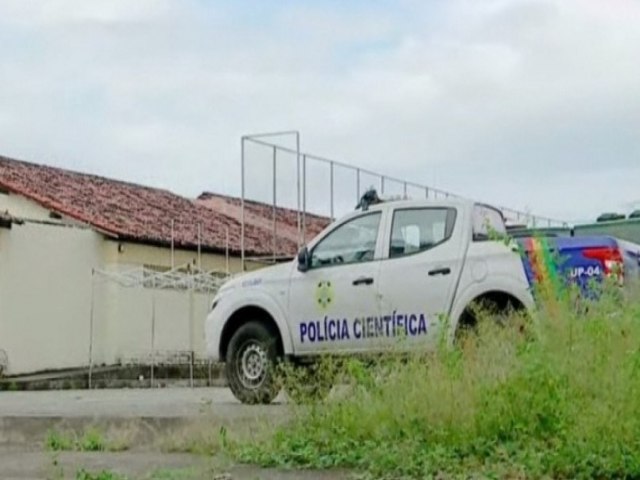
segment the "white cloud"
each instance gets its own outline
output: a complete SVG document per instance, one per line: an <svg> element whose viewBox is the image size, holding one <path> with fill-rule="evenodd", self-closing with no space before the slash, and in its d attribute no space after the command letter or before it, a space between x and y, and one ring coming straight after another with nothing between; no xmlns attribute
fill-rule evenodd
<svg viewBox="0 0 640 480"><path fill-rule="evenodd" d="M138 0L134 1L122 0L51 0L41 1L5 0L0 7L0 13L7 24L15 23L30 26L44 27L54 25L58 26L88 22L106 23L147 21L155 17L163 16L171 11L171 3L167 0Z"/></svg>
<svg viewBox="0 0 640 480"><path fill-rule="evenodd" d="M636 198L640 145L636 132L640 121L640 3L629 1L528 0L412 2L373 7L317 3L313 6L266 7L260 5L160 0L87 2L78 0L30 1L11 0L0 3L0 78L0 153L168 187L191 196L205 189L239 193L239 137L246 132L298 128L303 132L303 145L316 153L346 160L402 177L491 201L570 219L594 216L602 210L619 210Z"/></svg>

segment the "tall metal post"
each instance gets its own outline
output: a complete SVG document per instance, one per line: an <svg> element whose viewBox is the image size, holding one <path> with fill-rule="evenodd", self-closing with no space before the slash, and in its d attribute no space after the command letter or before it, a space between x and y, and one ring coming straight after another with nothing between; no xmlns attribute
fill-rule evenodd
<svg viewBox="0 0 640 480"><path fill-rule="evenodd" d="M229 274L230 272L230 266L229 245L229 230L228 225L225 230L225 255L226 269L226 273Z"/></svg>
<svg viewBox="0 0 640 480"><path fill-rule="evenodd" d="M360 168L357 168L356 171L356 188L357 192L356 205L360 200L360 193L361 189L360 184Z"/></svg>
<svg viewBox="0 0 640 480"><path fill-rule="evenodd" d="M89 361L88 384L88 388L91 389L92 387L93 360L93 341L94 319L94 313L95 291L95 269L92 269L91 276L92 285L91 292L90 316L89 335Z"/></svg>
<svg viewBox="0 0 640 480"><path fill-rule="evenodd" d="M332 160L330 163L330 215L331 221L333 221L335 217L334 216L334 163Z"/></svg>
<svg viewBox="0 0 640 480"><path fill-rule="evenodd" d="M273 178L272 182L273 194L272 224L272 232L273 262L276 263L276 254L277 222L277 217L276 204L277 200L276 187L277 189L276 182L277 156L277 148L274 144L273 151Z"/></svg>
<svg viewBox="0 0 640 480"><path fill-rule="evenodd" d="M404 185L404 198L406 201L407 197L407 183L405 180Z"/></svg>
<svg viewBox="0 0 640 480"><path fill-rule="evenodd" d="M307 157L303 153L302 158L302 199L303 203L302 220L302 235L303 243L306 243L306 163Z"/></svg>
<svg viewBox="0 0 640 480"><path fill-rule="evenodd" d="M198 245L197 243L198 271L199 274L202 270L202 265L201 261L202 257L201 252L201 230L202 225L201 222L198 222L197 228L198 240L197 238Z"/></svg>
<svg viewBox="0 0 640 480"><path fill-rule="evenodd" d="M174 219L172 219L171 222L171 269L173 270L175 267L175 252L174 248L175 244L174 235Z"/></svg>
<svg viewBox="0 0 640 480"><path fill-rule="evenodd" d="M300 206L301 196L300 173L300 138L298 133L296 133L296 169L297 191L297 221L298 243L298 249L302 246L303 242L303 238L301 234L302 230L301 221Z"/></svg>
<svg viewBox="0 0 640 480"><path fill-rule="evenodd" d="M194 354L195 343L194 340L194 292L193 283L191 280L189 283L189 338L189 350L190 358L189 365L190 387L193 388L194 384L193 380Z"/></svg>
<svg viewBox="0 0 640 480"><path fill-rule="evenodd" d="M155 297L155 291L152 291L151 306L151 356L150 379L150 385L152 389L155 384L155 330L156 320Z"/></svg>
<svg viewBox="0 0 640 480"><path fill-rule="evenodd" d="M245 138L244 135L241 139L241 246L241 271L244 272L245 270Z"/></svg>
<svg viewBox="0 0 640 480"><path fill-rule="evenodd" d="M381 175L380 177L381 181L381 192L382 196L384 194L385 186L385 177Z"/></svg>

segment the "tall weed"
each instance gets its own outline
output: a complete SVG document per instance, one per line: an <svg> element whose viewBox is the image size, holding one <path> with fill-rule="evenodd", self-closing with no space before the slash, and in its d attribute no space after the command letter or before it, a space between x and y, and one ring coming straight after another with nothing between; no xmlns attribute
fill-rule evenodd
<svg viewBox="0 0 640 480"><path fill-rule="evenodd" d="M352 359L343 364L340 372L346 384L327 400L316 400L302 408L296 408L292 423L278 429L268 441L240 445L236 452L241 460L269 465L323 468L336 467L367 471L379 477L421 478L438 475L489 475L501 477L609 478L640 477L640 302L620 299L619 290L605 285L596 300L583 300L570 289L560 292L542 289L538 296L540 308L530 315L511 314L505 326L498 325L490 315L481 316L476 330L461 337L453 348L442 342L433 353L389 354L381 357Z"/></svg>

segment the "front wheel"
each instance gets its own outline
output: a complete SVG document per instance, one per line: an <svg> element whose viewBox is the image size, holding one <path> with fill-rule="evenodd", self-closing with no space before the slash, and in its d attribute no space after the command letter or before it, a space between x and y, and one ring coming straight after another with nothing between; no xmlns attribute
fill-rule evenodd
<svg viewBox="0 0 640 480"><path fill-rule="evenodd" d="M275 368L278 357L277 338L262 322L252 321L243 325L235 332L230 341L226 357L225 373L230 388L235 397L243 403L248 404L270 404L278 394L280 389L277 379Z"/></svg>

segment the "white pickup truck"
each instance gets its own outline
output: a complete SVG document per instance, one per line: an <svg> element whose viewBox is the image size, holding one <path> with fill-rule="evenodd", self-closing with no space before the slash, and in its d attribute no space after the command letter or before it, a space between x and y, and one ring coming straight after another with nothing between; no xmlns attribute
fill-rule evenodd
<svg viewBox="0 0 640 480"><path fill-rule="evenodd" d="M214 300L205 324L205 333L208 355L215 361L224 361L227 380L235 396L244 403L270 403L278 393L273 366L277 360L285 358L302 364L320 354L354 354L402 344L410 347L433 348L443 325L447 325L449 338L453 339L459 324L474 321L467 308L474 300L485 300L500 308L530 308L534 303L521 257L503 242L490 240L489 231L505 232L504 220L500 211L489 206L463 200L403 201L377 203L352 213L330 225L301 251L295 261L266 268L234 278L221 288ZM445 323L440 320L442 314L450 320Z"/></svg>

